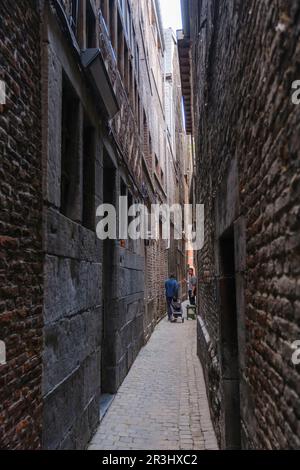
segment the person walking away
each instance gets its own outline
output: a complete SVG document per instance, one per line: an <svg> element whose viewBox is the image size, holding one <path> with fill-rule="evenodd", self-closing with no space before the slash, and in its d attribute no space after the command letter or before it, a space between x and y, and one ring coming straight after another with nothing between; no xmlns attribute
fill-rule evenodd
<svg viewBox="0 0 300 470"><path fill-rule="evenodd" d="M173 274L166 280L165 285L166 299L167 303L168 319L170 321L172 321L172 316L171 303L173 299L178 297L179 285L175 277Z"/></svg>
<svg viewBox="0 0 300 470"><path fill-rule="evenodd" d="M195 275L194 277L194 269L192 268L189 269L188 284L188 292L190 305L195 305L196 292L197 286L197 279Z"/></svg>

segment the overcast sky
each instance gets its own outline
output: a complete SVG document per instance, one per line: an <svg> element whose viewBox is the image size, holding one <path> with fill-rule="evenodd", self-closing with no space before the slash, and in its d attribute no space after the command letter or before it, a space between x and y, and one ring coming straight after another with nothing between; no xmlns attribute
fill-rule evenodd
<svg viewBox="0 0 300 470"><path fill-rule="evenodd" d="M182 29L181 11L180 4L180 0L160 0L162 14L163 20L164 28L172 27L175 33L177 29Z"/></svg>

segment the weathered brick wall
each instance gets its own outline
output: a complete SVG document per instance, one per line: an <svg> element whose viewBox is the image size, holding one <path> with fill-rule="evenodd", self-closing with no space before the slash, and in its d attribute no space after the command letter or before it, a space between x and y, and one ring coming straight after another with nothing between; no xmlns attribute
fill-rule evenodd
<svg viewBox="0 0 300 470"><path fill-rule="evenodd" d="M42 214L41 129L40 63L40 20L35 1L22 0L17 2L2 0L0 6L0 79L6 81L7 91L7 104L0 108L0 298L0 339L6 343L7 355L7 364L0 367L0 449L36 449L40 448L41 428L41 378L42 318L42 258L41 225Z"/></svg>
<svg viewBox="0 0 300 470"><path fill-rule="evenodd" d="M186 145L186 135L184 131L182 108L182 94L178 52L176 38L172 28L169 28L164 31L165 45L165 101L167 132L167 141L168 183L167 187L168 193L168 203L171 207L174 204L183 204L188 202L187 196L187 183L184 177L185 164L189 157ZM183 299L186 294L186 258L185 245L179 241L172 239L174 233L171 238L168 263L169 267L167 275L175 274L181 286L181 295Z"/></svg>
<svg viewBox="0 0 300 470"><path fill-rule="evenodd" d="M239 318L240 388L242 446L248 448L300 448L299 411L299 366L293 366L291 343L300 338L299 307L299 277L300 255L299 196L300 108L291 103L291 84L300 77L299 21L300 7L298 0L281 2L253 0L239 1L191 1L194 79L194 112L198 175L198 201L206 205L205 248L199 254L199 308L210 336L210 347L203 353L203 334L199 334L213 416L219 437L225 433L222 418L222 392L220 379L219 332L218 262L216 244L228 224L235 223L237 305ZM245 257L238 255L246 243Z"/></svg>
<svg viewBox="0 0 300 470"><path fill-rule="evenodd" d="M161 240L157 243L156 250L156 290L155 288L156 293L157 307L156 312L157 310L157 317L156 315L157 320L161 319L165 315L167 310L165 296L165 290L164 288L165 282L169 275L168 270L168 253L166 247L167 242L165 240Z"/></svg>
<svg viewBox="0 0 300 470"><path fill-rule="evenodd" d="M141 97L142 106L145 111L152 142L152 155L150 166L151 170L152 186L148 189L152 203L161 203L166 201L167 181L165 134L166 125L163 90L164 58L165 51L158 47L154 32L158 25L152 25L149 13L152 2L145 0L138 2L132 0L131 4L133 11L134 24L140 51L140 80L139 89ZM146 247L145 279L147 280L147 286L145 290L146 308L145 336L147 340L155 325L166 314L166 305L164 291L164 283L168 273L168 257L165 240L150 241L150 246ZM164 173L164 181L158 181L153 172L155 166L154 155L158 157L159 165Z"/></svg>

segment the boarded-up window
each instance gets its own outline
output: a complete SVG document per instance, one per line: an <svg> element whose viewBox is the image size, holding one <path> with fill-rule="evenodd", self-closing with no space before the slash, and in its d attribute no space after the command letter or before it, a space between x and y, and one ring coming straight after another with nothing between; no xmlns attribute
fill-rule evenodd
<svg viewBox="0 0 300 470"><path fill-rule="evenodd" d="M95 230L95 129L91 124L87 117L85 116L83 134L83 225L90 230Z"/></svg>
<svg viewBox="0 0 300 470"><path fill-rule="evenodd" d="M79 127L79 100L70 82L65 74L63 75L62 98L62 121L61 125L62 133L61 158L61 212L67 217L75 219L76 207L76 194L78 189L79 173L79 147L78 143Z"/></svg>

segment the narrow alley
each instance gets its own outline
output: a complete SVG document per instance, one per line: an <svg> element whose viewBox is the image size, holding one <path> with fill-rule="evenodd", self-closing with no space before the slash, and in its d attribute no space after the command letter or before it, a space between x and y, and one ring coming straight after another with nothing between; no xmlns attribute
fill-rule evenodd
<svg viewBox="0 0 300 470"><path fill-rule="evenodd" d="M210 416L202 367L196 353L196 322L192 320L171 324L164 318L156 328L147 345L143 348L119 390L90 445L90 450L128 450L132 449L153 450L178 450L182 449L191 450L216 450L218 447Z"/></svg>
<svg viewBox="0 0 300 470"><path fill-rule="evenodd" d="M300 450L300 0L7 0L0 0L0 450L132 450L171 450L176 451L219 450L204 456L222 457L221 450ZM102 452L86 452L87 459ZM182 304L186 320L181 323Z"/></svg>

